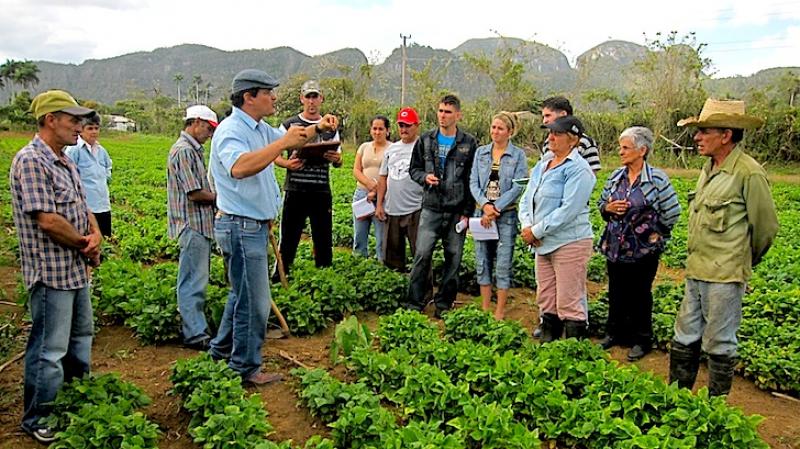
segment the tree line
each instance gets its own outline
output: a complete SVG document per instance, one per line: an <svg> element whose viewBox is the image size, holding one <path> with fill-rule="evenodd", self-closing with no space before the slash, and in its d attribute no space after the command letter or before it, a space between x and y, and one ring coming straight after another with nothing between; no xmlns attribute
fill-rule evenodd
<svg viewBox="0 0 800 449"><path fill-rule="evenodd" d="M616 152L618 134L629 125L649 126L658 135L654 155L664 164L689 166L693 143L687 131L676 126L677 120L699 113L704 101L709 95L704 86L711 68L711 60L703 56L705 45L696 41L694 34L680 35L674 32L646 41L650 52L624 73L625 95L598 89L560 93L571 99L591 136L597 140L604 152ZM523 47L508 45L497 50L495 54L465 54L464 59L471 69L470 75L477 82L487 83L492 87L490 95L464 104L462 127L483 142L489 142L489 119L496 111L530 111L515 139L516 143L535 152L542 143L544 134L539 128L539 103L546 95L537 88L535 81L525 77L525 69L521 59ZM800 74L789 71L766 87L751 88L745 92L731 92L729 97L745 100L750 113L766 118L766 126L746 134L744 146L762 160L800 161ZM107 106L85 98L82 103L103 113L124 115L136 121L138 131L156 134L177 134L182 124L183 108L189 104L206 103L222 117L231 109L228 98L211 98L212 85L204 81L201 74L194 74L187 89L183 90L185 77L181 72L173 75L175 94L163 92L160 88L132 93L129 98ZM319 78L325 95L324 111L338 115L342 124L341 135L347 142L358 143L368 140L370 119L377 113L392 117L400 106L380 101L370 95L374 65L366 64L360 67L334 67L341 76ZM0 68L0 86L12 87L9 103L0 109L0 129L30 127L33 121L25 112L30 103L30 95L27 90L38 83L38 69L33 62L8 60ZM409 89L424 129L436 126L436 106L439 98L448 91L443 82L447 68L429 63L419 70L410 70ZM299 86L313 74L295 74L279 86L274 124L300 111Z"/></svg>

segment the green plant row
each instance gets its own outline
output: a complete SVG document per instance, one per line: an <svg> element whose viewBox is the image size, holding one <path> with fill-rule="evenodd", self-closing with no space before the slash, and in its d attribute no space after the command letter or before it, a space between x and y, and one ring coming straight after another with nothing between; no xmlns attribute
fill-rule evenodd
<svg viewBox="0 0 800 449"><path fill-rule="evenodd" d="M274 431L258 394L248 395L242 386L241 377L222 361L215 362L208 354L204 353L196 357L177 361L172 370L170 379L174 386L169 393L179 396L183 401L183 408L193 415L188 426L194 442L200 444L205 449L293 449L291 440L278 443L265 439ZM317 438L313 438L305 444L305 449L333 449L328 441Z"/></svg>
<svg viewBox="0 0 800 449"><path fill-rule="evenodd" d="M755 431L761 417L744 415L740 410L728 406L722 398L710 398L704 388L695 396L690 391L678 388L630 365L619 367L597 346L587 341L564 340L537 346L528 340L487 338L485 334L516 335L518 324L499 323L513 328L505 331L495 330L490 316L470 306L445 314L445 334L440 338L434 325L415 312L400 311L380 319L377 334L380 351L364 346L354 349L346 363L358 382L346 385L319 371L301 371L301 400L313 413L329 423L336 447L386 447L384 442L417 435L426 442L419 446L396 445L391 447L429 447L434 438L443 447L539 447L543 443L560 447L605 448L763 448L767 446ZM446 434L456 440L445 440Z"/></svg>
<svg viewBox="0 0 800 449"><path fill-rule="evenodd" d="M364 310L372 311L382 314L391 313L396 309L406 293L408 281L406 277L385 267L374 259L356 256L348 251L334 251L333 266L324 268L316 268L310 255L310 246L304 242L300 247L299 256L291 270L291 275L288 289L275 284L272 288L273 299L281 310L293 334L298 335L308 335L313 334L327 327L330 322L339 320L347 314Z"/></svg>
<svg viewBox="0 0 800 449"><path fill-rule="evenodd" d="M58 449L155 449L160 435L157 425L149 421L142 413L135 410L150 404L150 398L145 395L141 389L131 383L122 381L116 373L110 373L97 376L87 375L82 378L73 380L60 389L52 405L53 413L45 420L44 424L57 430L56 439L51 448Z"/></svg>

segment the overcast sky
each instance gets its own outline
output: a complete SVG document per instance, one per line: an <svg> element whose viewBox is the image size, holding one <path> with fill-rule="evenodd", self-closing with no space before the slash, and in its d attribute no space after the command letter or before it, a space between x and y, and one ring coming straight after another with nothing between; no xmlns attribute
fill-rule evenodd
<svg viewBox="0 0 800 449"><path fill-rule="evenodd" d="M696 32L698 41L708 44L704 54L711 59L717 76L748 75L765 68L779 66L800 66L800 0L730 0L726 1L670 0L654 2L626 0L588 1L507 1L337 0L268 1L221 0L2 0L0 20L0 62L10 58L75 63L186 43L202 44L226 50L290 46L309 55L318 55L346 47L359 48L373 62L380 62L401 44L400 34L411 35L410 42L437 48L452 49L467 39L501 35L537 41L563 51L574 66L574 59L583 52L611 38L645 44L645 37L654 38L656 32Z"/></svg>

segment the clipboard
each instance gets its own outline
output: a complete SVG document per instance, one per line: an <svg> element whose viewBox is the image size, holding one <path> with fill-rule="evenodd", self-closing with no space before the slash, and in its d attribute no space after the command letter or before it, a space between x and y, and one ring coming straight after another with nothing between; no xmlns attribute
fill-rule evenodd
<svg viewBox="0 0 800 449"><path fill-rule="evenodd" d="M297 158L312 161L324 161L323 155L328 151L337 151L341 143L340 141L327 141L323 142L309 143L298 149L294 153Z"/></svg>

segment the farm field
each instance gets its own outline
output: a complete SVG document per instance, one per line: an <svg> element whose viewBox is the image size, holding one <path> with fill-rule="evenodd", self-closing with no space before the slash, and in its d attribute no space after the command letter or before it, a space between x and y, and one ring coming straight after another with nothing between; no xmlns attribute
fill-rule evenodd
<svg viewBox="0 0 800 449"><path fill-rule="evenodd" d="M614 348L609 362L588 344L542 348L523 337L535 322L533 259L518 246L507 327L484 323L476 327L501 338L493 342L465 330L483 319L468 308L431 328L415 317L391 314L408 281L369 260L356 259L345 249L336 252L334 267L317 271L308 260L309 247L305 244L289 289L273 286L273 296L288 320L295 337L268 341L264 348L265 364L285 374L285 382L255 390L268 414L275 442L291 439L300 448L310 436L320 434L348 447L384 447L374 441L395 440L398 447L410 447L409 432L435 447L527 447L519 441L539 438L562 447L602 447L601 442L638 441L618 447L692 447L731 434L726 447L759 447L746 433L755 423L744 415L757 414L766 417L757 427L758 436L772 447L800 447L800 402L774 397L772 390L798 397L800 388L800 186L792 174L772 177L781 230L775 245L756 271L746 296L740 333L740 368L728 403L744 412L677 393L662 386L668 367L667 353L656 351L634 365L655 377L637 375L624 360L626 349ZM179 322L174 297L177 245L166 237L165 160L173 138L135 135L100 138L115 162L111 187L114 235L104 249L106 261L94 274L93 297L97 322L93 367L96 373L118 372L122 379L139 387L153 401L139 410L161 429L156 444L162 448L203 447L191 441L199 432L189 430L197 421L182 406L187 397L166 394L173 386L173 363L198 355L178 345ZM663 349L671 336L672 325L682 294L682 268L685 258L686 216L684 212L661 266L655 289L654 324L658 346ZM22 362L17 360L0 373L0 448L38 447L17 428L22 406ZM0 191L0 299L7 303L20 303L15 256L16 247L6 175ZM504 377L543 365L554 371L524 398L512 398L481 378L500 375L490 369L472 379L473 367L497 362L506 351L511 351ZM350 171L354 154L348 150L343 168L333 171L334 205L334 244L346 249L352 242L350 201L355 184ZM352 314L379 336L378 350L370 351L359 345L336 367L328 357L336 322ZM325 388L342 388L318 375L289 372L298 365L281 355L281 350L305 365L329 369L338 380L359 381L376 397L362 395L363 402L343 404L332 401L326 409L315 408L313 398ZM0 365L24 349L24 308L0 304ZM604 259L594 255L589 269L592 331L600 334L606 316ZM624 397L628 384L662 398L658 408L650 397L624 421L603 398L603 386ZM410 426L402 439L387 421L362 428L352 415L349 428L340 422L356 406L377 417L390 412ZM214 257L207 310L213 322L219 318L226 297L220 257ZM712 411L718 422L708 422L705 432L677 431L678 422L705 419L704 414L666 416L678 400L689 411ZM373 364L381 357L393 357L401 365L427 374L431 387L412 391L413 375L405 370L379 373ZM473 302L477 287L474 281L474 253L469 241L462 265L462 306ZM29 140L29 136L0 134L0 169L6 174L13 154ZM460 435L466 446L435 435L432 420L456 433L465 427L487 430L485 435ZM671 171L685 211L687 192L693 188L695 171ZM457 372L444 361L460 360L459 340L474 344L474 356ZM460 410L493 409L492 416L447 414ZM557 389L561 395L556 403L543 405L537 400ZM438 352L420 343L438 341L440 329L444 335ZM446 393L453 403L419 400ZM502 431L481 425L491 420L508 424ZM602 229L598 213L593 215L595 234ZM609 170L607 166L599 177L596 196ZM706 375L701 369L697 388L704 386ZM563 354L563 364L546 361ZM325 425L339 419L333 431ZM618 435L616 429L627 429L628 435ZM540 361L528 367L523 361Z"/></svg>

